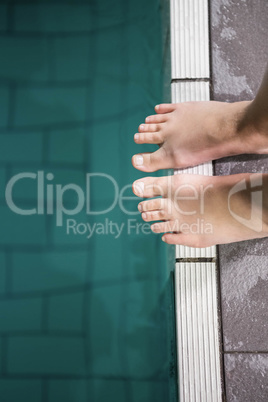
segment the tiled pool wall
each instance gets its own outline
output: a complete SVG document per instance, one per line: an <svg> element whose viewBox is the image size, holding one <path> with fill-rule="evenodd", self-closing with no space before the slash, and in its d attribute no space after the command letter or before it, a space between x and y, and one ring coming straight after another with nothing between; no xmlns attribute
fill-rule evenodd
<svg viewBox="0 0 268 402"><path fill-rule="evenodd" d="M131 164L131 156L139 150L132 140L137 127L162 99L162 62L159 2L129 1L67 0L58 2L5 1L0 3L0 135L1 139L0 160L1 197L0 202L0 400L28 402L64 401L68 402L101 401L161 401L169 399L169 369L167 315L165 292L170 297L164 247L156 236L136 234L119 238L95 236L88 240L85 236L67 236L65 229L56 226L54 215L19 216L9 210L4 199L5 182L19 172L52 172L56 179L45 183L75 183L85 190L85 173L90 172L107 172L115 178L120 186L132 183L139 176ZM23 208L34 208L36 204L36 189L29 180L15 186L15 200ZM93 183L93 209L105 208L114 199L109 191L103 191L103 185ZM118 207L106 217L120 223L127 218ZM79 222L97 222L95 217L88 219L84 210L74 217ZM71 193L67 198L71 209L76 200ZM137 200L126 204L137 211Z"/></svg>

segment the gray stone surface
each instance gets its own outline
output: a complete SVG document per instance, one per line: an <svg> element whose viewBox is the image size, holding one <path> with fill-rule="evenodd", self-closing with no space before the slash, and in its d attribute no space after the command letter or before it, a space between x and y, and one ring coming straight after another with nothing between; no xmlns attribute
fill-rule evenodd
<svg viewBox="0 0 268 402"><path fill-rule="evenodd" d="M267 381L268 373L268 354L225 354L226 387L227 391L226 395L228 402L267 402L268 398L268 385Z"/></svg>
<svg viewBox="0 0 268 402"><path fill-rule="evenodd" d="M268 351L268 346L268 238L241 242L219 246L222 304L223 337L224 347L226 351L238 350L245 351ZM245 155L234 158L227 158L217 161L216 168L217 175L226 175L247 172L253 173L258 172L267 172L267 157L258 155Z"/></svg>
<svg viewBox="0 0 268 402"><path fill-rule="evenodd" d="M252 99L258 90L268 58L268 2L260 0L211 0L212 70L214 99L222 101L235 101ZM268 302L268 238L237 243L219 247L221 280L224 350L229 351L268 351L268 315L266 306ZM222 159L215 163L215 174L220 175L226 175L247 172L268 172L268 157L261 155L241 155Z"/></svg>
<svg viewBox="0 0 268 402"><path fill-rule="evenodd" d="M263 0L211 0L212 78L212 93L215 100L232 102L236 101L253 99L260 85L268 59L268 2ZM219 255L223 340L224 351L253 352L268 352L268 238L223 245L219 247ZM225 360L226 397L228 402L256 402L268 400L268 354L259 353L227 354ZM263 155L241 155L219 160L215 163L215 174L220 175L227 175L246 172L268 172L268 157Z"/></svg>
<svg viewBox="0 0 268 402"><path fill-rule="evenodd" d="M268 2L263 0L211 0L212 47L213 55L213 75L214 93L216 100L231 101L252 99L258 88L267 62L268 48L268 42L267 38L268 28Z"/></svg>
<svg viewBox="0 0 268 402"><path fill-rule="evenodd" d="M233 244L227 251L223 256L221 263L221 281L223 312L222 310L223 330L224 351L268 351L268 312L267 305L268 283L267 255L254 255L250 254L239 244ZM249 245L256 249L258 246L253 242ZM228 258L231 254L234 256Z"/></svg>

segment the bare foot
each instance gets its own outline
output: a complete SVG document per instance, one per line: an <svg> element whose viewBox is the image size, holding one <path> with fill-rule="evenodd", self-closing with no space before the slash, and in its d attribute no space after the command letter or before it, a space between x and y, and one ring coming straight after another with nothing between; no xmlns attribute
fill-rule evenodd
<svg viewBox="0 0 268 402"><path fill-rule="evenodd" d="M144 153L133 156L132 161L134 167L145 172L152 172L160 169L175 168L182 168L199 164L211 160L227 156L246 153L268 153L267 140L255 124L250 101L232 103L212 102L190 102L175 104L162 104L155 107L157 114L146 118L145 123L139 126L139 133L135 134L134 139L137 144L157 144L161 147L153 153Z"/></svg>
<svg viewBox="0 0 268 402"><path fill-rule="evenodd" d="M157 178L149 177L138 180L133 184L133 192L138 196L148 198L160 196L162 197L140 202L138 208L142 215L143 220L147 222L160 221L151 226L152 231L156 233L165 233L162 239L167 243L196 247L205 247L213 245L240 241L249 239L265 237L268 235L268 174L242 174L217 177L181 174Z"/></svg>

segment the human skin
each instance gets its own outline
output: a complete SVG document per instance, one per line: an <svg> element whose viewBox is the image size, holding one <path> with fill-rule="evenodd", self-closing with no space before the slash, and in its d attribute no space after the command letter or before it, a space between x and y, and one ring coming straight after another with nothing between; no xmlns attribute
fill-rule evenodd
<svg viewBox="0 0 268 402"><path fill-rule="evenodd" d="M141 153L133 156L132 161L134 167L145 172L152 172L160 169L177 168L183 168L199 164L208 161L228 156L247 153L268 154L268 67L255 100L229 103L211 101L205 102L189 102L173 104L163 104L155 106L156 114L146 118L144 123L139 126L139 132L135 134L134 141L138 144L159 144L159 149L152 153Z"/></svg>
<svg viewBox="0 0 268 402"><path fill-rule="evenodd" d="M256 238L266 237L268 233L268 194L265 190L268 186L268 174L240 174L228 176L210 176L179 174L180 175L167 176L159 178L147 177L136 181L133 185L133 192L138 196L145 198L159 197L153 199L140 202L138 208L141 213L142 219L146 222L156 222L151 225L152 231L156 233L165 233L162 240L170 244L179 244L194 247L205 247L217 244L227 243Z"/></svg>
<svg viewBox="0 0 268 402"><path fill-rule="evenodd" d="M268 183L267 174L253 176L248 174L215 177L187 175L174 175L172 179L162 178L168 184L160 183L164 190L160 194L156 191L147 192L147 186L152 185L157 190L159 185L159 178L144 178L134 183L133 190L136 195L146 197L154 197L162 195L162 201L157 199L140 203L139 207L144 221L164 221L152 225L152 230L157 233L166 233L162 238L166 243L202 247L217 244L227 243L267 236L268 196ZM151 143L159 145L159 149L152 153L146 153L134 155L132 161L134 167L145 172L152 172L160 169L175 168L184 168L222 157L245 153L268 154L268 67L260 88L254 100L234 103L210 102L189 102L177 104L164 104L156 106L156 115L146 117L145 123L139 126L139 133L135 134L134 139L137 144ZM183 214L178 210L177 191L182 185L184 179L186 182L184 188L192 186L197 188L184 206L186 209L195 202L194 198L198 193L201 197L201 186L209 186L206 196L206 207L202 214ZM204 233L200 228L198 233L181 229L182 223L184 229L201 219L211 224L213 233ZM231 200L230 195L241 181L245 184L245 188L235 193ZM256 200L257 192L261 197L261 202ZM144 187L144 194L140 191ZM183 202L180 198L179 203Z"/></svg>

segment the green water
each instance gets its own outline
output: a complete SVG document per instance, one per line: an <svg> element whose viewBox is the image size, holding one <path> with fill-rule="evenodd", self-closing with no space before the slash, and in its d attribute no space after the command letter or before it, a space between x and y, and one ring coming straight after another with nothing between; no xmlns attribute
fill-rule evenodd
<svg viewBox="0 0 268 402"><path fill-rule="evenodd" d="M132 140L137 127L148 114L152 114L154 105L163 101L163 70L161 12L158 0L100 0L83 1L0 2L0 47L1 51L0 74L0 218L0 400L4 402L78 402L91 401L166 402L175 400L175 371L172 286L172 274L167 262L167 247L143 225L129 184L143 175L131 166L131 156L141 149ZM141 150L150 151L151 147L145 146ZM4 193L8 183L7 200Z"/></svg>

